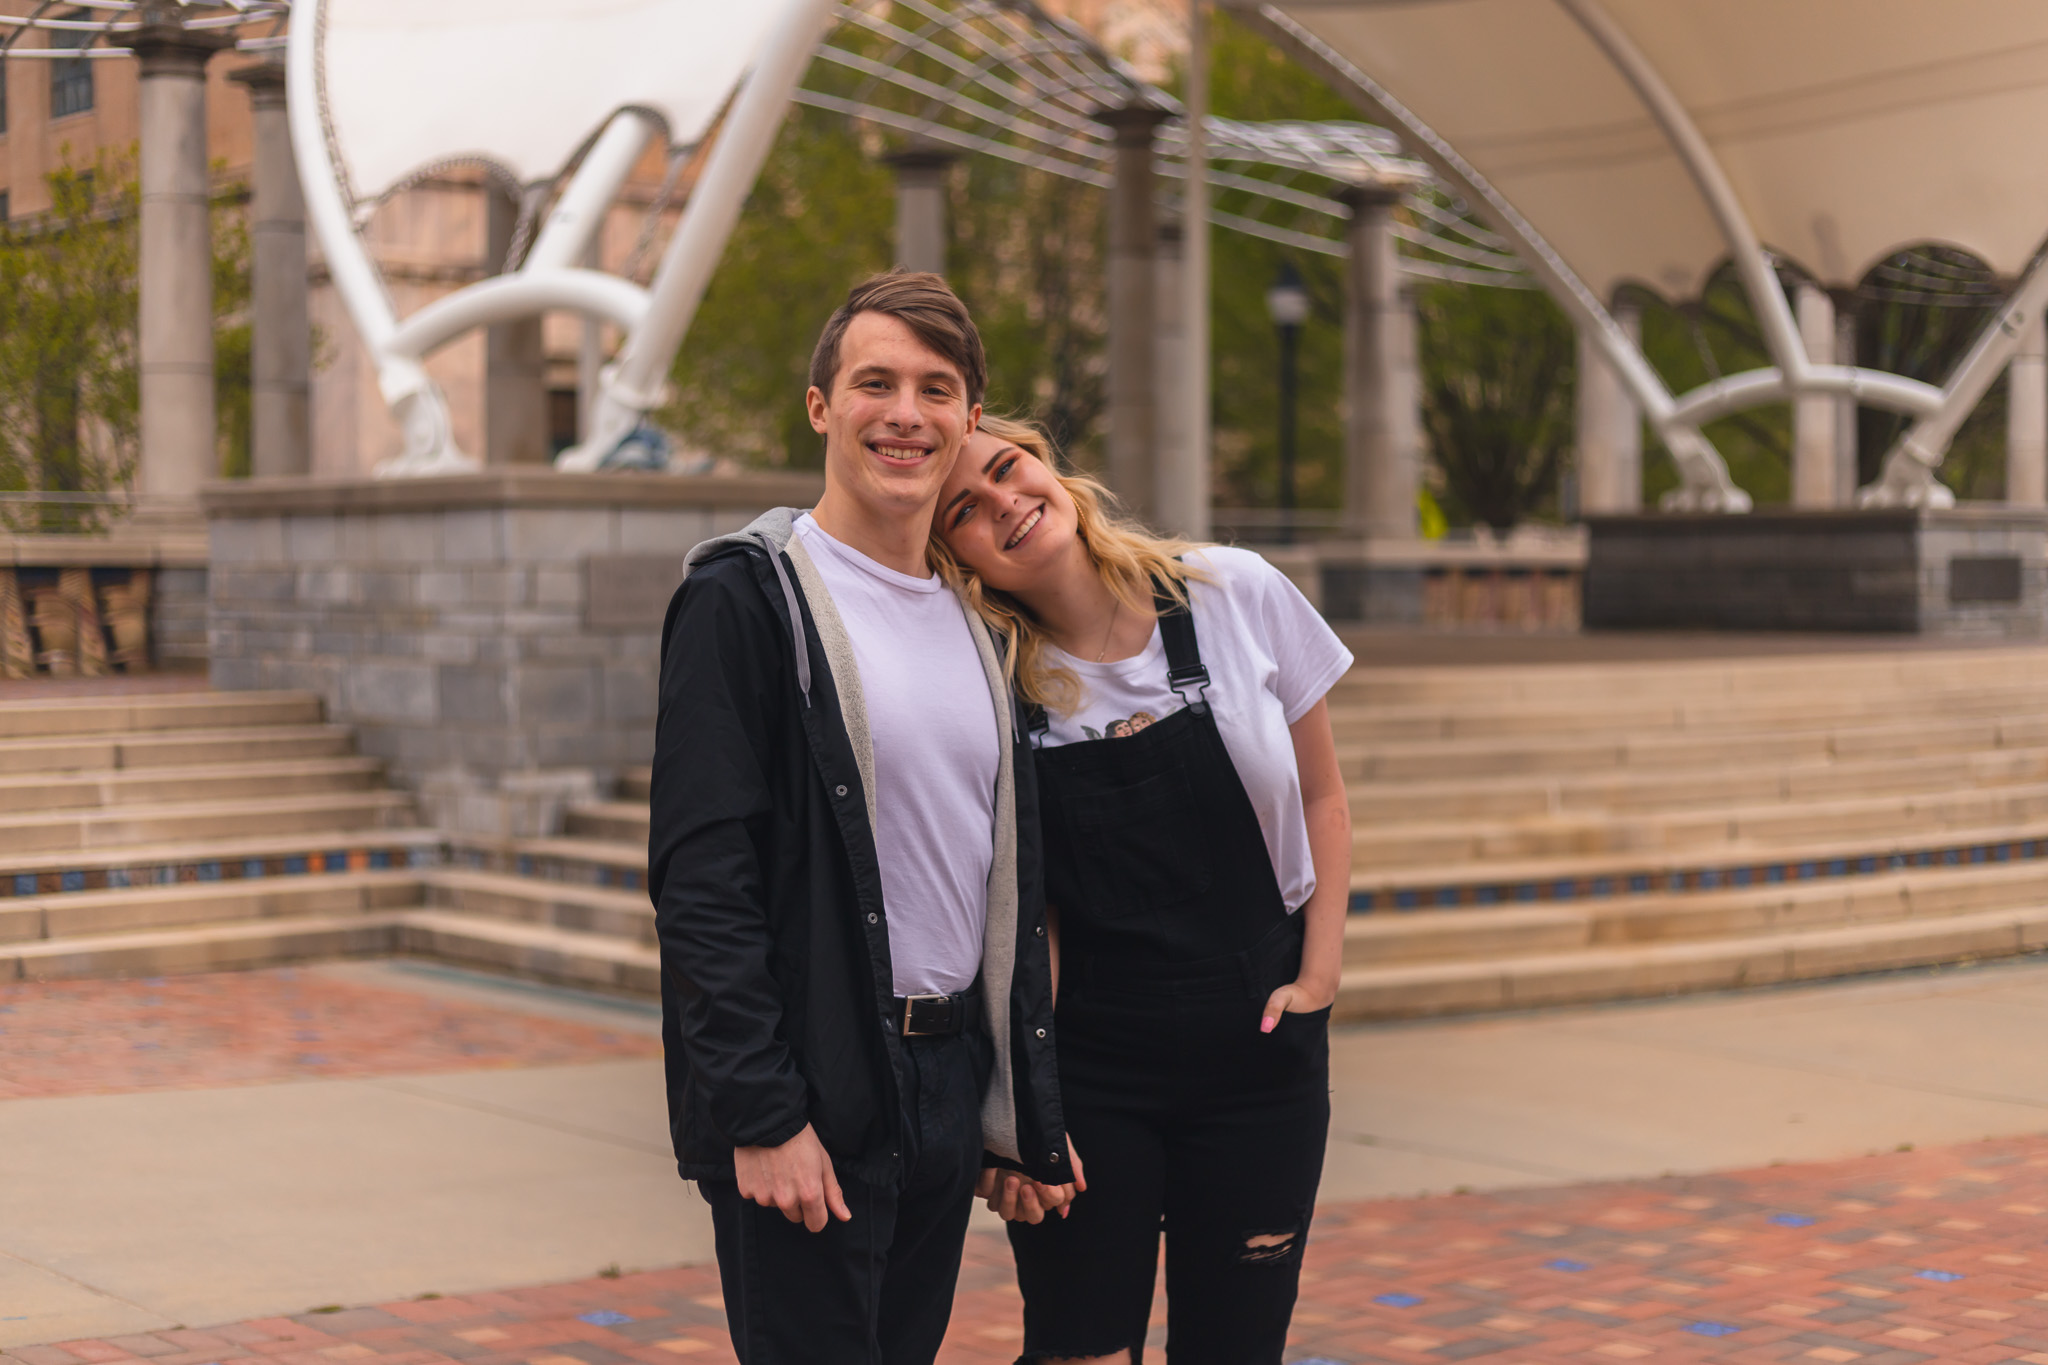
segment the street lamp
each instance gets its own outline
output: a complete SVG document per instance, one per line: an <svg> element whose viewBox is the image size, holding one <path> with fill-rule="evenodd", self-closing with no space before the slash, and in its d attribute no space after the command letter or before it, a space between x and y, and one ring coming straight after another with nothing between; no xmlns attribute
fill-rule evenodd
<svg viewBox="0 0 2048 1365"><path fill-rule="evenodd" d="M1280 346L1279 403L1279 506L1281 514L1280 538L1284 544L1294 542L1297 393L1297 354L1300 332L1309 315L1312 302L1293 263L1283 258L1276 278L1266 295L1267 308L1278 332Z"/></svg>

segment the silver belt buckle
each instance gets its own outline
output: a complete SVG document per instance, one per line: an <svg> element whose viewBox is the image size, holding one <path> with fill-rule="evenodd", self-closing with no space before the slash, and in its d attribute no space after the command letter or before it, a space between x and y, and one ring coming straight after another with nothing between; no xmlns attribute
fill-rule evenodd
<svg viewBox="0 0 2048 1365"><path fill-rule="evenodd" d="M928 1031L916 1030L911 1027L911 1016L915 1004L922 1001L943 1002L953 999L949 993L912 995L904 998L904 1009L901 1030L902 1036L934 1036Z"/></svg>

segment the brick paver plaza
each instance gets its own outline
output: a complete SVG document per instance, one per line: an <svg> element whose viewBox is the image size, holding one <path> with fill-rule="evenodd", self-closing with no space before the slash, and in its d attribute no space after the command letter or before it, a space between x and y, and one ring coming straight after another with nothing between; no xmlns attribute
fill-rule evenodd
<svg viewBox="0 0 2048 1365"><path fill-rule="evenodd" d="M2048 1362L2048 1138L2031 1137L1704 1176L1325 1206L1314 1227L1290 1360L1298 1362L1595 1361ZM651 1040L459 1002L437 1001L289 971L217 977L16 987L0 1000L0 1071L12 1094L249 1082L298 1075L462 1067L645 1053ZM11 1348L0 1365L259 1365L439 1365L617 1365L731 1361L714 1270L700 1266L621 1274L550 1286L328 1310L192 1330ZM1019 1346L1018 1303L1001 1237L973 1234L945 1360L959 1364L1012 1360Z"/></svg>

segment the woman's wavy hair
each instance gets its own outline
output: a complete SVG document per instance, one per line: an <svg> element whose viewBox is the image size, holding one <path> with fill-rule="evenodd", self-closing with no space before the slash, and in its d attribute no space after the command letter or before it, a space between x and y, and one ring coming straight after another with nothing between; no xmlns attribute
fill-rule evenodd
<svg viewBox="0 0 2048 1365"><path fill-rule="evenodd" d="M1061 469L1054 443L1039 425L1028 420L984 414L977 429L1031 453L1053 474L1076 504L1079 537L1102 581L1127 610L1145 614L1155 609L1153 583L1160 583L1176 601L1186 603L1189 581L1204 581L1208 576L1177 558L1198 545L1192 541L1157 536L1123 515L1114 494L1096 478ZM1075 712L1082 703L1081 681L1072 669L1050 663L1045 652L1052 641L1040 623L1012 595L990 587L958 561L934 528L928 543L928 562L1004 642L1005 666L1014 687L1025 700L1066 715Z"/></svg>

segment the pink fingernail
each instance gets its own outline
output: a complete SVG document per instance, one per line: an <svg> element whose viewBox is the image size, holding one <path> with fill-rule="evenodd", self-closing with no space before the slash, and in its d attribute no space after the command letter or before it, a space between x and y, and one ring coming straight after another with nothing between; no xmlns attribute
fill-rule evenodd
<svg viewBox="0 0 2048 1365"><path fill-rule="evenodd" d="M1277 1021L1273 1018L1268 1017L1262 1019L1261 1030L1262 1033L1271 1033L1275 1027Z"/></svg>

